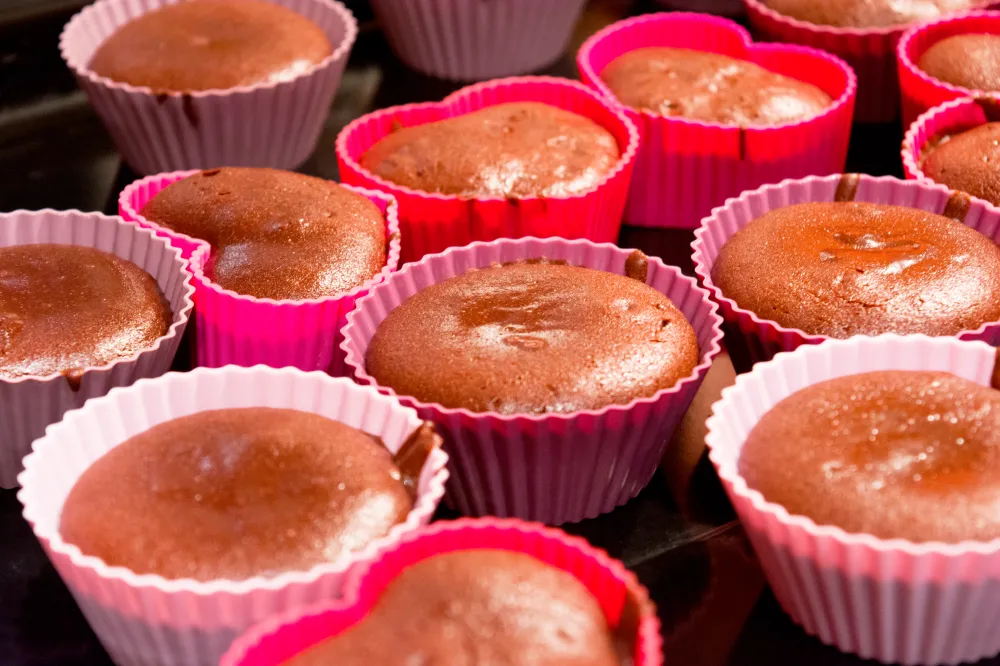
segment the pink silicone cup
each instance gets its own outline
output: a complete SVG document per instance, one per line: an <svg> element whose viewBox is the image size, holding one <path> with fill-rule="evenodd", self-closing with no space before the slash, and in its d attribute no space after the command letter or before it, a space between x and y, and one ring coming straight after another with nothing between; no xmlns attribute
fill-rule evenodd
<svg viewBox="0 0 1000 666"><path fill-rule="evenodd" d="M619 106L638 129L641 141L625 214L627 223L639 226L693 228L717 205L747 189L791 177L842 172L845 164L857 84L854 74L846 64L831 55L803 47L753 43L748 32L733 21L702 14L666 13L635 17L615 23L590 37L579 51L577 61L582 80ZM748 128L667 116L621 105L599 75L610 63L629 51L651 47L674 47L721 53L758 64L764 68L818 86L835 101L820 115L798 122L774 126Z"/></svg>
<svg viewBox="0 0 1000 666"><path fill-rule="evenodd" d="M901 155L906 178L935 182L924 174L921 167L923 151L927 144L936 137L964 131L989 122L985 111L977 99L988 98L1000 104L1000 94L985 94L978 98L959 98L939 105L925 112L909 127L902 144Z"/></svg>
<svg viewBox="0 0 1000 666"><path fill-rule="evenodd" d="M803 344L818 344L831 338L821 335L810 335L799 329L785 327L773 321L762 319L725 296L712 280L711 271L721 248L735 233L753 220L774 209L800 203L833 201L841 175L786 181L744 193L738 198L730 199L702 221L692 244L695 272L720 308L726 334L726 346L738 371L746 370L754 363L768 360L779 352L792 350ZM855 200L905 206L941 214L953 192L945 187L929 182L905 181L890 177L875 177L860 174ZM985 201L972 198L963 223L1000 243L1000 210ZM957 337L964 340L983 340L993 344L1000 344L1000 322L987 322L975 330L962 332Z"/></svg>
<svg viewBox="0 0 1000 666"><path fill-rule="evenodd" d="M378 206L386 220L387 264L376 276L350 291L319 299L297 300L275 300L239 294L221 287L204 274L211 257L210 246L204 241L160 227L140 215L142 207L166 186L198 172L184 171L150 176L132 183L119 195L119 211L123 217L166 237L189 258L199 248L205 248L202 254L192 260L190 266L195 287L195 353L198 366L213 367L231 365L251 366L259 363L275 367L292 366L305 370L323 370L338 377L346 372L340 346L347 313L352 310L357 299L397 269L400 252L399 225L396 202L390 195L345 185L341 186L366 197Z"/></svg>
<svg viewBox="0 0 1000 666"><path fill-rule="evenodd" d="M252 629L236 641L221 661L221 666L278 666L297 654L325 639L345 631L363 618L394 579L407 567L439 554L463 550L496 549L525 553L573 575L588 588L603 608L610 627L616 628L620 622L627 595L631 591L639 606L637 638L633 654L632 666L660 666L663 660L659 621L647 591L621 563L577 537L571 537L560 531L514 520L481 519L463 520L440 523L406 537L385 553L366 571L356 570L341 602L317 607L270 620Z"/></svg>
<svg viewBox="0 0 1000 666"><path fill-rule="evenodd" d="M428 75L450 80L473 81L527 73L541 69L557 60L565 51L586 0L506 0L502 2L481 2L466 0L373 0L372 7L395 54L410 67Z"/></svg>
<svg viewBox="0 0 1000 666"><path fill-rule="evenodd" d="M341 177L343 182L391 193L399 203L400 226L403 237L402 262L414 261L427 254L476 241L486 241L505 237L518 238L527 236L581 238L602 242L614 242L617 238L639 140L635 127L618 109L578 82L548 77L517 77L486 82L461 89L440 102L405 105L379 110L355 120L337 135L336 148ZM583 194L559 197L475 198L418 191L391 183L361 167L358 160L370 147L400 125L408 127L468 113L488 106L519 101L541 102L588 117L612 133L622 153L615 167L597 187Z"/></svg>
<svg viewBox="0 0 1000 666"><path fill-rule="evenodd" d="M290 408L320 414L378 436L393 453L421 422L414 411L375 390L317 372L306 373L293 368L241 367L232 366L220 369L197 369L189 373L170 373L158 379L141 381L127 389L118 389L71 412L36 442L19 478L23 488L17 496L24 506L24 516L114 662L124 666L213 666L238 634L268 616L338 597L349 570L374 560L378 552L429 521L440 501L448 475L446 453L436 450L423 465L414 505L405 521L393 527L387 536L369 543L363 550L309 569L241 580L166 579L155 574L137 574L122 567L111 566L63 541L59 532L60 510L71 488L94 461L130 437L164 421L204 410L250 406Z"/></svg>
<svg viewBox="0 0 1000 666"><path fill-rule="evenodd" d="M18 211L0 214L0 247L45 243L93 247L130 261L153 276L171 309L172 317L168 331L149 348L99 367L87 368L77 381L70 382L62 373L45 376L0 377L0 459L0 488L15 488L24 456L30 452L32 442L43 434L47 426L60 420L65 412L79 407L90 398L103 395L116 386L126 386L141 378L158 376L168 371L188 323L193 306L194 288L186 267L187 263L169 243L116 217L73 210L67 211L42 210L38 211Z"/></svg>
<svg viewBox="0 0 1000 666"><path fill-rule="evenodd" d="M977 33L1000 34L1000 12L972 12L912 27L899 40L897 52L904 127L908 126L929 109L956 98L989 94L983 91L976 91L947 83L930 76L918 68L916 64L924 53L937 42L954 35Z"/></svg>
<svg viewBox="0 0 1000 666"><path fill-rule="evenodd" d="M885 369L946 371L989 386L996 350L985 343L921 336L886 335L838 340L780 355L737 378L735 386L725 389L707 422L709 455L748 535L778 601L793 620L822 641L862 657L903 664L953 664L976 661L1000 651L1000 540L947 544L936 542L918 543L847 532L835 526L819 525L804 516L794 515L750 488L739 472L738 461L746 437L757 422L776 402L805 387L833 377Z"/></svg>
<svg viewBox="0 0 1000 666"><path fill-rule="evenodd" d="M357 24L351 12L337 0L272 0L314 21L326 33L335 50L326 59L289 81L191 93L156 92L149 88L115 82L88 69L90 60L101 43L124 23L140 15L172 3L172 0L99 0L78 13L65 27L60 40L60 52L110 133L121 155L137 173L146 174L184 169L226 166L267 166L292 169L306 160L316 145L357 34Z"/></svg>
<svg viewBox="0 0 1000 666"><path fill-rule="evenodd" d="M670 437L693 398L719 348L721 320L707 293L674 267L650 257L647 284L669 297L695 329L701 353L699 366L673 387L623 405L611 405L600 410L540 415L505 415L448 408L401 395L399 400L438 425L452 462L448 498L463 514L508 516L554 524L578 521L610 511L634 497L651 479ZM583 240L525 238L517 240L505 239L450 249L405 266L359 301L344 330L346 361L358 381L395 396L393 390L380 385L365 370L365 351L375 331L391 310L420 290L477 267L541 257L622 275L630 250Z"/></svg>

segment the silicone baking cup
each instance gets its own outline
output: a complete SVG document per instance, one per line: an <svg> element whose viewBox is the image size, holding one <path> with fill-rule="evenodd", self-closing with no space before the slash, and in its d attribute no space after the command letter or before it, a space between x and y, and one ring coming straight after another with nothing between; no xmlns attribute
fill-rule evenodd
<svg viewBox="0 0 1000 666"><path fill-rule="evenodd" d="M968 130L987 123L1000 120L1000 94L993 93L974 98L958 98L935 107L924 113L909 127L902 144L901 156L906 177L919 180L932 181L922 170L922 159L924 150L929 142L939 137Z"/></svg>
<svg viewBox="0 0 1000 666"><path fill-rule="evenodd" d="M963 34L983 33L1000 35L1000 12L974 12L946 18L933 22L915 26L907 31L900 40L897 49L897 55L904 127L908 126L929 109L956 98L986 94L982 91L976 91L950 84L930 76L917 67L916 63L931 46L948 37Z"/></svg>
<svg viewBox="0 0 1000 666"><path fill-rule="evenodd" d="M376 276L350 291L323 298L302 300L275 300L244 295L222 288L205 274L212 258L209 243L153 224L139 213L148 201L170 184L198 172L185 171L155 175L133 182L119 195L119 211L124 219L131 220L167 238L188 257L193 257L190 265L195 289L195 352L197 365L219 367L231 364L245 366L262 364L274 367L292 366L305 370L322 370L334 375L346 374L340 345L346 314L354 308L356 300L398 268L400 252L399 225L396 202L391 196L357 187L343 186L366 197L378 206L386 220L387 264ZM198 256L192 256L199 248L205 248Z"/></svg>
<svg viewBox="0 0 1000 666"><path fill-rule="evenodd" d="M414 261L427 254L477 241L530 236L545 237L584 238L599 242L614 242L618 235L639 139L634 125L615 107L581 84L567 80L547 77L518 77L487 82L463 88L439 102L406 105L383 109L361 117L347 126L337 137L336 149L341 177L344 182L389 193L397 199L403 240L402 261ZM614 168L599 185L585 193L569 196L511 198L458 196L424 192L391 183L360 167L359 159L374 144L401 126L408 127L466 114L496 104L525 101L541 102L585 116L608 130L616 139L621 155Z"/></svg>
<svg viewBox="0 0 1000 666"><path fill-rule="evenodd" d="M60 420L66 411L80 407L88 399L103 395L115 386L126 386L141 378L158 376L169 370L191 314L194 291L185 261L177 250L150 232L123 222L120 218L77 211L18 211L0 214L0 247L45 243L92 247L131 261L151 275L156 281L171 309L171 325L166 334L155 341L154 345L135 354L69 377L62 373L44 376L23 376L12 379L0 377L0 474L0 488L15 488L24 456L30 452L32 442L44 434L46 426Z"/></svg>
<svg viewBox="0 0 1000 666"><path fill-rule="evenodd" d="M119 665L214 666L236 636L264 617L338 597L349 569L373 561L378 551L429 521L445 490L447 455L436 449L425 462L418 484L417 498L405 521L361 551L307 570L242 580L167 580L154 574L138 574L121 567L113 567L63 541L58 530L62 504L76 481L96 459L131 437L159 423L204 410L252 406L288 408L320 414L378 436L393 453L421 423L414 411L399 405L396 400L342 378L332 378L320 372L305 373L296 369L242 368L232 366L221 369L197 369L187 374L171 373L159 379L143 381L91 401L49 429L26 459L18 497L24 506L24 516L112 659Z"/></svg>
<svg viewBox="0 0 1000 666"><path fill-rule="evenodd" d="M507 0L503 2L483 2L479 0L372 0L372 6L394 52L407 66L429 75L450 80L473 81L533 72L554 63L565 51L586 0Z"/></svg>
<svg viewBox="0 0 1000 666"><path fill-rule="evenodd" d="M959 194L931 182L903 181L896 178L849 174L791 180L744 193L738 198L731 199L703 220L692 244L695 272L720 306L726 334L726 347L738 371L747 370L753 363L770 359L779 352L792 350L804 344L818 344L830 339L826 336L808 334L801 330L782 326L776 322L759 318L755 313L740 307L714 284L710 272L723 245L738 231L770 210L800 203L834 201L838 191L853 190L851 200L904 206L942 214L949 206L961 216L961 222L1000 243L1000 210L984 201ZM1000 322L989 322L972 331L961 332L957 337L964 340L983 340L992 344L1000 344Z"/></svg>
<svg viewBox="0 0 1000 666"><path fill-rule="evenodd" d="M335 50L320 63L290 81L186 93L155 91L149 88L115 82L88 69L90 60L101 43L127 21L171 3L176 0L99 0L78 13L67 25L60 39L60 51L112 137L121 155L137 173L146 174L183 169L239 166L297 167L308 158L317 142L357 33L357 23L348 9L335 0L273 0L314 21L325 32Z"/></svg>
<svg viewBox="0 0 1000 666"><path fill-rule="evenodd" d="M945 371L989 386L996 350L983 342L965 342L950 338L887 335L874 338L856 337L782 354L737 379L735 386L725 390L707 423L710 457L760 560L777 600L796 623L825 643L866 658L902 664L954 664L974 661L1000 652L1000 540L946 544L937 542L915 543L899 539L886 540L816 523L766 500L759 492L749 487L737 468L741 450L749 432L767 411L785 397L809 385L840 376L885 369Z"/></svg>
<svg viewBox="0 0 1000 666"><path fill-rule="evenodd" d="M611 405L600 410L538 415L507 415L471 412L399 396L402 403L415 408L422 418L436 422L452 462L449 499L463 514L509 516L555 524L577 521L611 511L636 495L649 481L676 426L687 409L721 345L720 317L705 291L676 268L649 257L647 284L669 297L695 329L700 349L700 365L673 387L625 405ZM540 257L621 275L631 250L580 240L524 238L472 244L427 257L400 270L359 301L344 330L346 361L358 381L396 395L365 372L365 353L375 331L391 310L420 290L476 268Z"/></svg>
<svg viewBox="0 0 1000 666"><path fill-rule="evenodd" d="M732 21L702 14L668 13L636 17L615 23L587 39L576 58L582 80L619 107L639 130L640 144L625 214L627 223L639 226L693 228L716 206L746 190L787 178L840 172L844 170L857 85L853 72L840 59L813 49L780 44L754 44L747 31ZM716 52L755 63L769 70L816 85L834 100L831 106L818 116L798 122L766 127L741 127L668 116L622 106L599 76L609 63L629 51L651 47L671 47Z"/></svg>
<svg viewBox="0 0 1000 666"><path fill-rule="evenodd" d="M635 666L661 666L662 656L659 619L647 592L621 563L577 537L570 537L560 531L514 520L464 519L435 525L421 532L405 537L366 571L358 570L352 578L342 602L272 619L254 628L234 643L221 662L221 666L277 666L320 641L345 631L361 620L376 603L381 594L405 568L439 554L472 549L495 549L524 553L571 574L587 587L600 604L612 630L620 629L623 621L635 624L636 634L631 663ZM627 602L637 617L625 618Z"/></svg>

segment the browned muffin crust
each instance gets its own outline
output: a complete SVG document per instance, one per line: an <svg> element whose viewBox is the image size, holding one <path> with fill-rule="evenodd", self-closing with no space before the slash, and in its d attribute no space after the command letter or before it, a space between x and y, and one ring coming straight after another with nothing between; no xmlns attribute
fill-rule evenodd
<svg viewBox="0 0 1000 666"><path fill-rule="evenodd" d="M1000 536L1000 474L1000 438L1000 392L943 372L881 371L842 377L812 385L786 398L766 413L751 432L740 454L739 469L749 486L794 514L811 517L817 524L838 526L850 532L921 541L991 540Z"/></svg>
<svg viewBox="0 0 1000 666"><path fill-rule="evenodd" d="M131 262L90 247L45 244L0 247L0 378L79 372L131 356L154 345L156 340L167 333L172 321L171 309L153 277Z"/></svg>
<svg viewBox="0 0 1000 666"><path fill-rule="evenodd" d="M744 126L772 125L797 121L818 115L832 104L832 98L816 86L772 72L753 63L719 54L676 48L642 48L627 53L613 60L601 73L601 77L622 104L668 116L678 116L696 120Z"/></svg>
<svg viewBox="0 0 1000 666"><path fill-rule="evenodd" d="M794 205L769 211L732 236L722 248L711 270L712 279L725 296L760 317L803 332L841 338L890 332L952 335L1000 319L1000 250L990 239L955 220L916 209L860 202L825 202Z"/></svg>
<svg viewBox="0 0 1000 666"><path fill-rule="evenodd" d="M223 288L260 298L301 300L329 296L355 288L375 276L386 264L386 237L384 216L375 204L363 196L323 179L272 169L231 167L204 171L169 185L144 206L140 213L151 222L212 244L213 252L207 275Z"/></svg>
<svg viewBox="0 0 1000 666"><path fill-rule="evenodd" d="M241 579L309 568L357 550L388 533L392 526L404 520L413 504L389 452L376 437L313 413L260 407L205 411L161 423L117 446L92 464L76 482L63 506L60 527L62 539L112 566L121 566L137 573L154 573L169 579Z"/></svg>
<svg viewBox="0 0 1000 666"><path fill-rule="evenodd" d="M361 166L387 181L421 191L477 197L499 197L562 196L583 193L599 185L614 168L619 157L619 149L612 134L588 118L545 104L534 102L519 102L492 106L456 117L397 130L375 143L360 159Z"/></svg>
<svg viewBox="0 0 1000 666"><path fill-rule="evenodd" d="M700 359L696 333L670 299L638 280L615 274L562 264L537 262L508 264L468 272L422 290L393 310L377 328L366 354L366 371L379 382L400 394L449 407L504 414L570 412L627 403L636 398L649 396L689 375Z"/></svg>
<svg viewBox="0 0 1000 666"><path fill-rule="evenodd" d="M966 34L949 37L934 44L921 55L916 65L930 76L950 84L974 90L991 91L1000 90L1000 35L984 34Z"/></svg>
<svg viewBox="0 0 1000 666"><path fill-rule="evenodd" d="M918 22L932 20L947 13L988 6L987 0L881 0L761 0L763 4L783 15L813 24L849 28L879 28L905 25Z"/></svg>
<svg viewBox="0 0 1000 666"><path fill-rule="evenodd" d="M165 92L188 92L223 89L256 84L287 81L307 71L332 53L332 47L326 35L314 22L278 4L261 0L186 0L144 14L124 24L102 43L91 59L88 67L97 74L118 82Z"/></svg>
<svg viewBox="0 0 1000 666"><path fill-rule="evenodd" d="M288 666L369 666L373 664L433 664L437 666L455 666L471 664L548 664L562 666L620 666L613 635L597 601L580 581L570 574L521 553L486 549L461 551L432 556L403 570L390 584L367 617L341 635L322 642L284 663Z"/></svg>
<svg viewBox="0 0 1000 666"><path fill-rule="evenodd" d="M921 160L921 169L928 178L954 189L962 191L1000 206L1000 122L992 122L940 139L925 147Z"/></svg>

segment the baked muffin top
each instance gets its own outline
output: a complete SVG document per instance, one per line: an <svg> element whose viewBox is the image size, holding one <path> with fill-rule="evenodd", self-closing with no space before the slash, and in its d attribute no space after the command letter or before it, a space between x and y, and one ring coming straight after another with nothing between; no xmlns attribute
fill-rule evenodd
<svg viewBox="0 0 1000 666"><path fill-rule="evenodd" d="M1000 90L1000 35L984 34L964 34L950 37L935 43L918 58L917 66L930 76L953 85L973 90L994 91Z"/></svg>
<svg viewBox="0 0 1000 666"><path fill-rule="evenodd" d="M991 202L1000 206L1000 122L991 122L968 130L937 139L925 148L921 156L921 169L928 178L952 188Z"/></svg>
<svg viewBox="0 0 1000 666"><path fill-rule="evenodd" d="M761 0L766 6L779 13L808 23L845 28L880 28L905 25L918 22L932 20L947 13L966 10L987 5L983 0Z"/></svg>

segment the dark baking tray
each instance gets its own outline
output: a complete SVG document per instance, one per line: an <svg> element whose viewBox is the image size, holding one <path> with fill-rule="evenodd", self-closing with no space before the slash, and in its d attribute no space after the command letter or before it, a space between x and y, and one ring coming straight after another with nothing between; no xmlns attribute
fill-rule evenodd
<svg viewBox="0 0 1000 666"><path fill-rule="evenodd" d="M732 368L724 357L717 362L650 486L631 502L609 515L565 527L624 561L649 588L658 605L663 625L666 664L688 666L759 665L849 665L866 663L825 646L796 627L779 608L763 580L761 572L704 453L702 424L712 402L732 379ZM84 3L79 0L0 0L0 211L49 207L116 212L117 192L136 177L119 160L107 136L59 58L56 45L61 25ZM0 664L12 666L105 666L111 664L23 519L14 491L0 491ZM430 79L406 69L393 57L363 2L352 2L363 27L317 150L301 170L336 180L333 140L338 130L355 117L373 109L400 103L440 99L459 85ZM899 176L900 125L855 127L847 170ZM619 245L640 248L690 272L691 232L623 228ZM582 16L575 44L604 24L633 13L658 9L650 1L594 0ZM572 47L566 58L543 73L576 78Z"/></svg>

